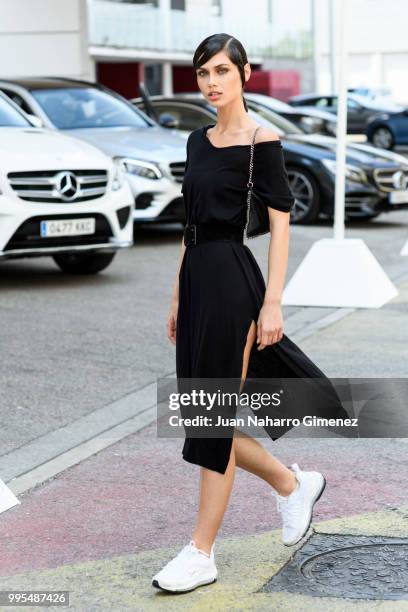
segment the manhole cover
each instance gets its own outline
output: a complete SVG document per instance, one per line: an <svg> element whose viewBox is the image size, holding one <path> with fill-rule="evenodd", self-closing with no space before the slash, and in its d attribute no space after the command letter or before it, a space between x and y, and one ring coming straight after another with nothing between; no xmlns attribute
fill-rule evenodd
<svg viewBox="0 0 408 612"><path fill-rule="evenodd" d="M290 561L259 590L263 592L284 591L322 597L326 596L359 599L396 600L408 599L408 539L403 539L374 536L364 536L313 534L303 547L298 550Z"/></svg>

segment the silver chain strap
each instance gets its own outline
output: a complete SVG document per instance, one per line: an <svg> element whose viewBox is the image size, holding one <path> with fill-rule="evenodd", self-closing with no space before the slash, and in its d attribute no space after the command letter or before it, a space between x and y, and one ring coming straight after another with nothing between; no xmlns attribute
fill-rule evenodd
<svg viewBox="0 0 408 612"><path fill-rule="evenodd" d="M249 222L250 208L252 191L253 187L252 177L253 169L253 163L254 147L256 135L257 132L261 126L259 126L255 129L251 144L250 154L249 173L249 179L247 184L248 190L247 198L246 221L244 231L244 235L247 240L249 239L247 234L247 230Z"/></svg>

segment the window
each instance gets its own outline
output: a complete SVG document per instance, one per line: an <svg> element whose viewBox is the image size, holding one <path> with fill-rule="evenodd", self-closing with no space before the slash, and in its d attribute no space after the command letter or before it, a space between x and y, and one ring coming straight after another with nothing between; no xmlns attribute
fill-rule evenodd
<svg viewBox="0 0 408 612"><path fill-rule="evenodd" d="M347 106L348 110L357 110L361 108L360 104L356 102L356 101L349 98L347 98ZM337 109L338 107L338 97L334 95L332 103L333 108Z"/></svg>
<svg viewBox="0 0 408 612"><path fill-rule="evenodd" d="M1 97L0 98L0 127L30 127L31 124L8 102Z"/></svg>
<svg viewBox="0 0 408 612"><path fill-rule="evenodd" d="M268 109L251 101L247 100L247 104L249 109L257 113L258 117L262 117L268 121L273 128L279 135L290 134L302 134L303 132L298 126L291 121L282 116L270 109Z"/></svg>
<svg viewBox="0 0 408 612"><path fill-rule="evenodd" d="M315 105L320 108L325 108L332 105L333 104L334 106L334 102L329 98L327 97L323 97L315 100Z"/></svg>
<svg viewBox="0 0 408 612"><path fill-rule="evenodd" d="M214 16L221 16L222 14L222 0L211 0L211 15Z"/></svg>
<svg viewBox="0 0 408 612"><path fill-rule="evenodd" d="M164 113L172 115L178 123L176 128L180 130L190 131L211 123L216 123L216 118L212 119L204 112L197 109L172 105L160 104L155 104L154 107L158 116Z"/></svg>
<svg viewBox="0 0 408 612"><path fill-rule="evenodd" d="M269 23L272 23L273 19L273 0L266 0L267 2L267 19Z"/></svg>
<svg viewBox="0 0 408 612"><path fill-rule="evenodd" d="M361 108L360 104L353 100L348 98L347 101L347 106L349 110L357 110Z"/></svg>
<svg viewBox="0 0 408 612"><path fill-rule="evenodd" d="M25 112L30 114L34 114L32 110L21 96L12 90L6 89L2 89L3 93L4 93L16 104Z"/></svg>
<svg viewBox="0 0 408 612"><path fill-rule="evenodd" d="M72 129L127 126L132 127L146 127L148 124L141 114L119 98L98 89L89 87L68 88L32 90L32 94L52 123L59 129Z"/></svg>

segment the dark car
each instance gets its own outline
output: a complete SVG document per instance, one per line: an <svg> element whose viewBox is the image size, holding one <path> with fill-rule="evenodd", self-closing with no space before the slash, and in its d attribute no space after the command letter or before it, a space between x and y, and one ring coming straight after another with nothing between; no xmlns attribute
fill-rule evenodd
<svg viewBox="0 0 408 612"><path fill-rule="evenodd" d="M407 110L403 106L385 101L380 102L370 101L368 97L356 95L358 94L349 93L347 97L347 132L366 134L367 126L371 122L381 113L400 115L404 120L408 122L408 117L403 113ZM337 115L338 99L338 95L325 95L306 94L292 97L287 102L294 107L303 106L324 109ZM383 148L391 148L387 146Z"/></svg>
<svg viewBox="0 0 408 612"><path fill-rule="evenodd" d="M282 142L286 166L291 187L295 197L295 204L291 212L291 223L312 223L320 214L330 218L333 217L336 168L336 138L317 134L307 134L294 124L273 111L264 109L261 115L257 115L264 124L266 120L279 136ZM346 153L345 211L347 218L374 218L382 212L388 212L404 207L408 207L408 159L395 153L384 151L380 151L371 145L356 143L348 143ZM188 133L197 128L216 123L217 118L216 109L198 93L169 96L149 96L148 106L160 123ZM136 105L145 110L144 101L140 98L133 101ZM248 99L246 104L250 107L255 105Z"/></svg>
<svg viewBox="0 0 408 612"><path fill-rule="evenodd" d="M382 102L393 102L392 97L392 93L390 88L380 87L366 87L360 86L358 87L354 87L348 88L348 92L356 94L365 97L371 101L384 103Z"/></svg>
<svg viewBox="0 0 408 612"><path fill-rule="evenodd" d="M337 129L337 118L335 114L318 108L294 107L273 97L264 94L245 92L245 101L253 103L253 109L256 104L257 112L262 113L262 109L272 110L282 117L286 118L295 124L306 133L315 133L324 134L332 136L336 135Z"/></svg>
<svg viewBox="0 0 408 612"><path fill-rule="evenodd" d="M396 146L408 145L408 109L397 112L385 111L378 114L372 119L367 122L366 131L367 139L377 147L391 150Z"/></svg>

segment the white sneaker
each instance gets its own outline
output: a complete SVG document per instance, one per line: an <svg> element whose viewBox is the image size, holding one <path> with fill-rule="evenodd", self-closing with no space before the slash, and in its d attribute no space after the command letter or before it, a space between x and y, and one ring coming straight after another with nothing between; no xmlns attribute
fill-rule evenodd
<svg viewBox="0 0 408 612"><path fill-rule="evenodd" d="M308 472L300 470L299 466L295 463L291 467L295 473L298 484L297 488L288 496L282 496L273 490L272 493L277 499L277 509L281 514L283 523L282 534L282 541L287 546L291 546L297 543L306 533L311 523L314 504L316 503L323 493L326 483L324 476L320 473L315 471Z"/></svg>
<svg viewBox="0 0 408 612"><path fill-rule="evenodd" d="M217 571L214 556L214 544L212 548L210 556L196 547L192 539L189 544L182 549L177 556L167 563L152 579L152 585L163 590L173 592L184 592L192 590L199 586L209 584L215 582L217 577Z"/></svg>

